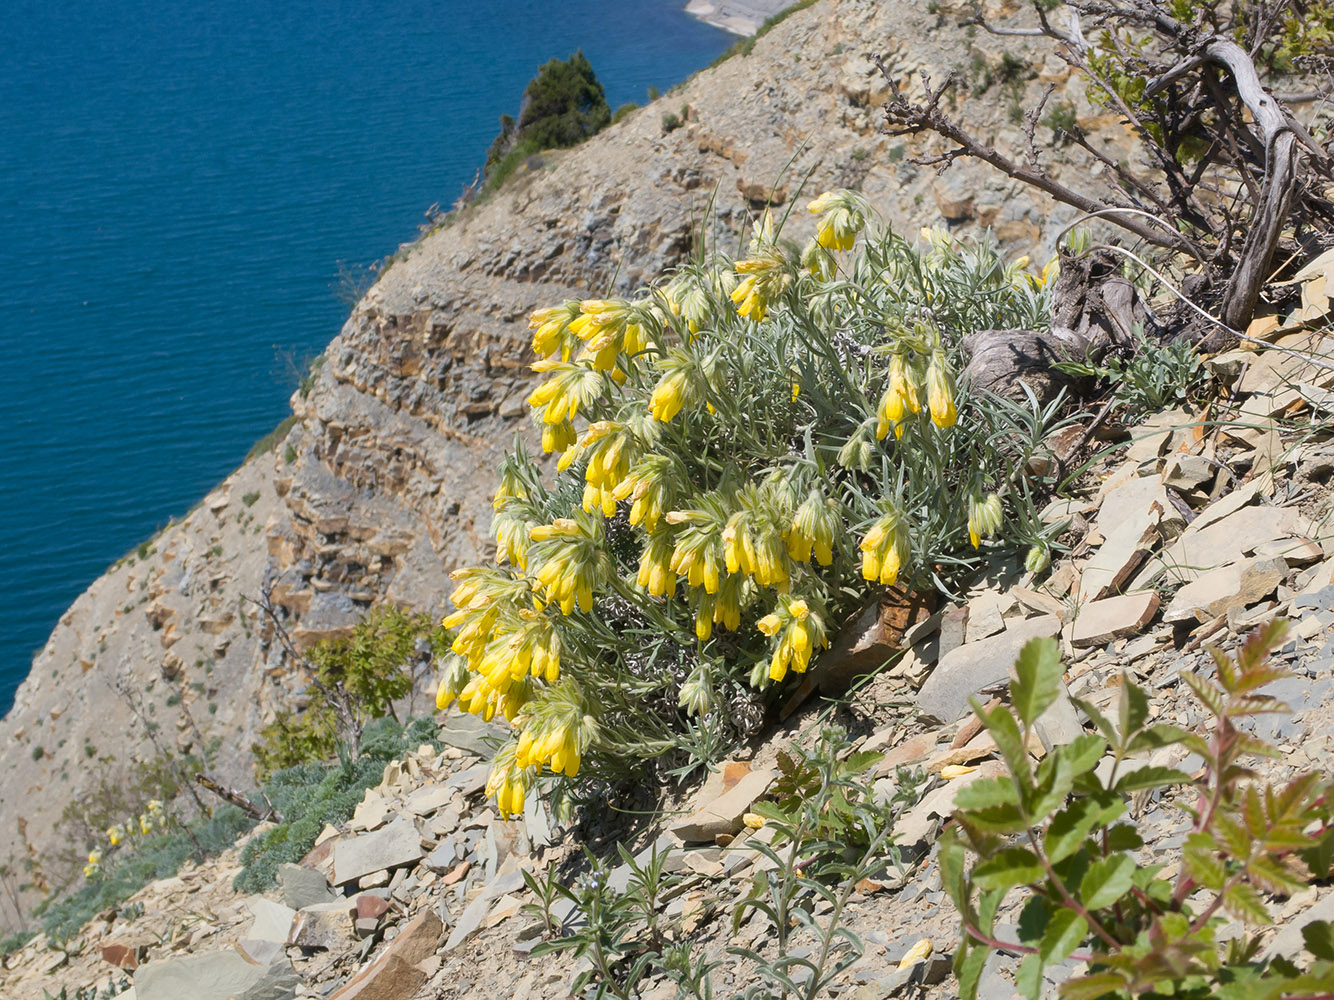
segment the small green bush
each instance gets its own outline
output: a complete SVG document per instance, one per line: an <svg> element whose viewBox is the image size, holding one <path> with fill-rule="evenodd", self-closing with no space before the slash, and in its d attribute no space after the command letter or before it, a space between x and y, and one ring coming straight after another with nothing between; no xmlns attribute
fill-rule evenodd
<svg viewBox="0 0 1334 1000"><path fill-rule="evenodd" d="M425 614L410 615L392 606L381 606L355 627L352 637L319 642L309 653L307 663L313 674L307 706L299 712L281 712L261 732L261 742L252 747L261 775L294 765L333 758L341 744L349 747L354 758L358 754L362 728L368 720L394 714L393 701L406 695L412 688L411 664L416 657L418 639L432 640L439 627Z"/></svg>
<svg viewBox="0 0 1334 1000"><path fill-rule="evenodd" d="M235 878L235 889L244 892L260 892L274 884L278 867L285 863L295 863L308 853L325 824L338 824L350 817L367 789L380 783L385 764L406 751L434 741L438 728L431 719L415 719L400 727L392 719L384 718L370 723L364 731L360 757L331 766L323 763L304 763L275 772L263 787L263 794L284 820L249 842L242 852L243 871Z"/></svg>
<svg viewBox="0 0 1334 1000"><path fill-rule="evenodd" d="M40 761L45 755L45 749L40 745L36 745L32 748L31 755L31 759L34 761Z"/></svg>
<svg viewBox="0 0 1334 1000"><path fill-rule="evenodd" d="M621 121L627 117L640 107L636 102L627 102L616 109L611 118L611 123L615 124Z"/></svg>
<svg viewBox="0 0 1334 1000"><path fill-rule="evenodd" d="M1010 689L1012 707L976 708L1010 772L1006 777L979 780L958 792L955 820L939 846L942 884L962 916L963 939L954 956L960 994L973 1000L989 953L997 947L1022 956L1015 983L1027 997L1039 997L1045 967L1073 958L1086 968L1060 988L1064 1000L1094 1000L1101 997L1264 998L1328 996L1334 989L1334 924L1318 919L1303 927L1303 954L1262 955L1261 930L1274 922L1268 899L1296 895L1313 881L1329 879L1334 858L1334 783L1321 773L1298 773L1279 785L1259 781L1247 758L1278 754L1244 726L1247 717L1286 709L1262 690L1288 673L1269 664L1268 656L1283 640L1286 623L1276 622L1253 632L1233 658L1211 649L1219 677L1214 682L1192 672L1181 675L1211 720L1197 733L1153 721L1147 693L1124 677L1118 717L1114 723L1088 702L1074 702L1098 729L1052 750L1035 769L1026 750L1035 722L1059 696L1063 669L1057 644L1051 639L1031 641L1019 655ZM1142 856L1143 839L1134 822L1126 822L1132 795L1169 792L1191 823L1175 858L1147 865ZM1168 746L1180 746L1204 759L1201 778L1134 760ZM1026 898L1011 941L996 923L1006 896L1017 890ZM1220 934L1230 919L1236 933ZM1111 754L1110 769L1098 766Z"/></svg>
<svg viewBox="0 0 1334 1000"><path fill-rule="evenodd" d="M245 493L241 498L242 503L247 507L251 507L260 497L260 491L256 490Z"/></svg>
<svg viewBox="0 0 1334 1000"><path fill-rule="evenodd" d="M289 415L280 422L274 430L257 441L251 448L245 458L247 462L262 455L272 452L298 422L298 418L294 415Z"/></svg>

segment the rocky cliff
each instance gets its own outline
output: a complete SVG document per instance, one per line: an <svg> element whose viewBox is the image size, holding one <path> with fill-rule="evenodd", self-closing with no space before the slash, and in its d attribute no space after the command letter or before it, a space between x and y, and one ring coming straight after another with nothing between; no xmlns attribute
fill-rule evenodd
<svg viewBox="0 0 1334 1000"><path fill-rule="evenodd" d="M297 421L286 438L242 466L184 520L108 571L62 617L0 729L0 860L35 860L37 879L68 876L55 856L87 849L54 833L64 805L104 781L121 781L134 759L156 755L155 743L185 749L213 743L215 769L240 784L249 778L248 746L272 711L298 697L302 684L250 601L268 587L300 644L343 632L379 599L439 612L449 589L448 572L487 551L492 470L516 434L528 434L524 403L529 384L526 313L568 297L630 291L682 259L700 229L731 242L766 201L793 212L790 227L806 235L805 200L829 187L859 187L885 217L906 231L942 221L965 231L990 227L1017 253L1041 253L1071 213L1036 201L1026 190L983 167L958 165L943 177L908 162L927 142L881 136L879 107L887 87L873 60L879 55L905 89L921 91L921 74L960 70L969 125L1003 149L1018 150L1024 141L1013 123L1020 102L1051 82L1060 101L1081 102L1062 65L1032 53L1023 70L1001 62L1001 41L956 27L949 9L861 0L822 0L784 20L754 44L573 150L536 157L498 193L400 252L327 349L309 391L292 399ZM1086 118L1114 160L1127 140L1113 122ZM669 131L668 111L685 120Z"/></svg>

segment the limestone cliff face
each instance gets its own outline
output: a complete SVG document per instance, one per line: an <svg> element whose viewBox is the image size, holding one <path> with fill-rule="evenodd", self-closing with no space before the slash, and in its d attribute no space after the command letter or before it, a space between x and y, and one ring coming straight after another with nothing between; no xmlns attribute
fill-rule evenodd
<svg viewBox="0 0 1334 1000"><path fill-rule="evenodd" d="M923 4L887 4L872 0L820 0L759 39L751 54L727 60L574 150L537 157L496 196L403 251L356 308L327 351L312 390L292 400L298 422L285 442L243 466L193 513L154 542L152 554L112 568L62 618L0 729L0 861L36 850L49 860L57 844L51 830L66 801L135 758L154 754L143 721L155 723L157 742L183 746L219 739L216 767L234 781L248 778L247 749L262 723L303 686L247 600L270 586L298 643L341 632L380 599L441 611L451 570L487 553L493 469L516 435L530 433L523 401L532 384L526 315L533 308L573 297L631 291L683 258L701 225L729 246L770 196L780 212L794 207L788 232L803 239L811 229L804 201L830 187L858 186L885 217L906 231L943 220L964 229L990 226L1019 253L1039 251L1071 213L1037 202L1026 190L981 166L958 165L943 177L907 162L927 142L878 134L885 84L871 57L880 55L906 89L920 91L920 73L973 67L965 118L978 133L1014 153L1023 141L1011 122L1013 99L997 85L983 91L979 67L1000 62L998 40L970 38L947 12L928 15ZM1045 82L1066 85L1059 68L1034 64L1028 94ZM1113 126L1100 133L1115 160L1125 137ZM663 114L685 109L685 125L664 132ZM118 682L145 718L136 721Z"/></svg>

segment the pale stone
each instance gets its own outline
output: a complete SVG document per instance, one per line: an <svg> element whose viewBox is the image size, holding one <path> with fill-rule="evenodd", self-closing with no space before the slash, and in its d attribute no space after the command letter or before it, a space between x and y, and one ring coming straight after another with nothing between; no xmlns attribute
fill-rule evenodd
<svg viewBox="0 0 1334 1000"><path fill-rule="evenodd" d="M945 723L956 721L967 710L971 696L984 689L1005 681L1020 650L1031 638L1056 636L1060 632L1061 622L1057 616L1043 616L1012 624L1007 631L979 642L963 645L942 656L935 669L918 692L917 702L924 716Z"/></svg>
<svg viewBox="0 0 1334 1000"><path fill-rule="evenodd" d="M254 917L253 921L245 936L249 939L259 941L276 941L285 942L288 937L296 911L291 907L257 896L246 902Z"/></svg>
<svg viewBox="0 0 1334 1000"><path fill-rule="evenodd" d="M235 949L172 959L149 962L138 969L135 975L135 991L137 1000L289 1000L295 995L298 977L285 958L270 965L257 964Z"/></svg>
<svg viewBox="0 0 1334 1000"><path fill-rule="evenodd" d="M1226 614L1232 607L1247 607L1270 595L1287 575L1287 566L1281 558L1253 558L1211 570L1180 589L1174 596L1163 616L1165 621L1171 622L1195 619L1204 622Z"/></svg>
<svg viewBox="0 0 1334 1000"><path fill-rule="evenodd" d="M354 935L355 904L350 898L338 901L313 905L298 911L292 924L287 944L309 950L340 950L346 947Z"/></svg>
<svg viewBox="0 0 1334 1000"><path fill-rule="evenodd" d="M291 864L284 864L279 867L276 877L283 891L284 901L293 912L308 906L334 901L338 896L332 889L323 873L312 868Z"/></svg>
<svg viewBox="0 0 1334 1000"><path fill-rule="evenodd" d="M410 821L401 818L381 829L355 838L337 841L334 848L334 884L342 886L370 874L416 862L424 855L416 828Z"/></svg>
<svg viewBox="0 0 1334 1000"><path fill-rule="evenodd" d="M701 798L692 814L676 821L669 827L670 832L685 841L711 841L720 834L733 834L742 826L742 818L756 800L765 793L777 776L777 772L769 769L751 770L731 788L718 797L710 799Z"/></svg>
<svg viewBox="0 0 1334 1000"><path fill-rule="evenodd" d="M329 1000L399 1000L415 996L428 977L420 964L435 954L444 925L432 909L426 909L414 916L376 959L357 973L345 986L330 996Z"/></svg>
<svg viewBox="0 0 1334 1000"><path fill-rule="evenodd" d="M1081 606L1072 626L1071 643L1081 648L1103 645L1110 641L1139 633L1157 612L1161 599L1156 591L1146 590L1092 602Z"/></svg>

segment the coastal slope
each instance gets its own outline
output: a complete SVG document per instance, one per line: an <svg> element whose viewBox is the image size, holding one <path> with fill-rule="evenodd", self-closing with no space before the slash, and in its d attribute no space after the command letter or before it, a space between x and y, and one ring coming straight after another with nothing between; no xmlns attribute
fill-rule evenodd
<svg viewBox="0 0 1334 1000"><path fill-rule="evenodd" d="M299 703L305 683L253 602L267 592L298 646L343 633L376 601L390 600L434 613L443 610L451 570L487 554L493 470L515 437L532 434L523 403L532 383L526 316L531 309L575 297L631 292L683 259L701 231L732 248L766 203L790 217L788 233L803 239L812 228L804 203L825 188L857 187L900 232L942 222L963 233L990 228L1017 253L1042 253L1073 213L1037 201L1027 190L982 166L959 164L942 176L911 163L912 156L938 150L928 140L880 135L881 108L888 86L874 62L877 55L908 92L921 92L921 75L961 70L964 115L977 134L1022 158L1023 136L1013 121L1016 104L1051 83L1059 100L1081 103L1061 64L1032 55L1017 85L1004 89L989 68L1026 42L972 36L954 11L858 0L823 0L782 20L753 44L572 150L534 157L501 190L399 252L326 351L310 385L291 400L296 421L286 435L245 464L187 517L107 572L62 617L0 728L0 857L40 888L69 880L88 846L76 826L57 827L67 803L131 782L135 761L204 748L217 775L243 786L250 781L249 745L277 709ZM1091 117L1081 120L1115 161L1128 140L1111 121ZM1084 168L1073 160L1052 172Z"/></svg>

